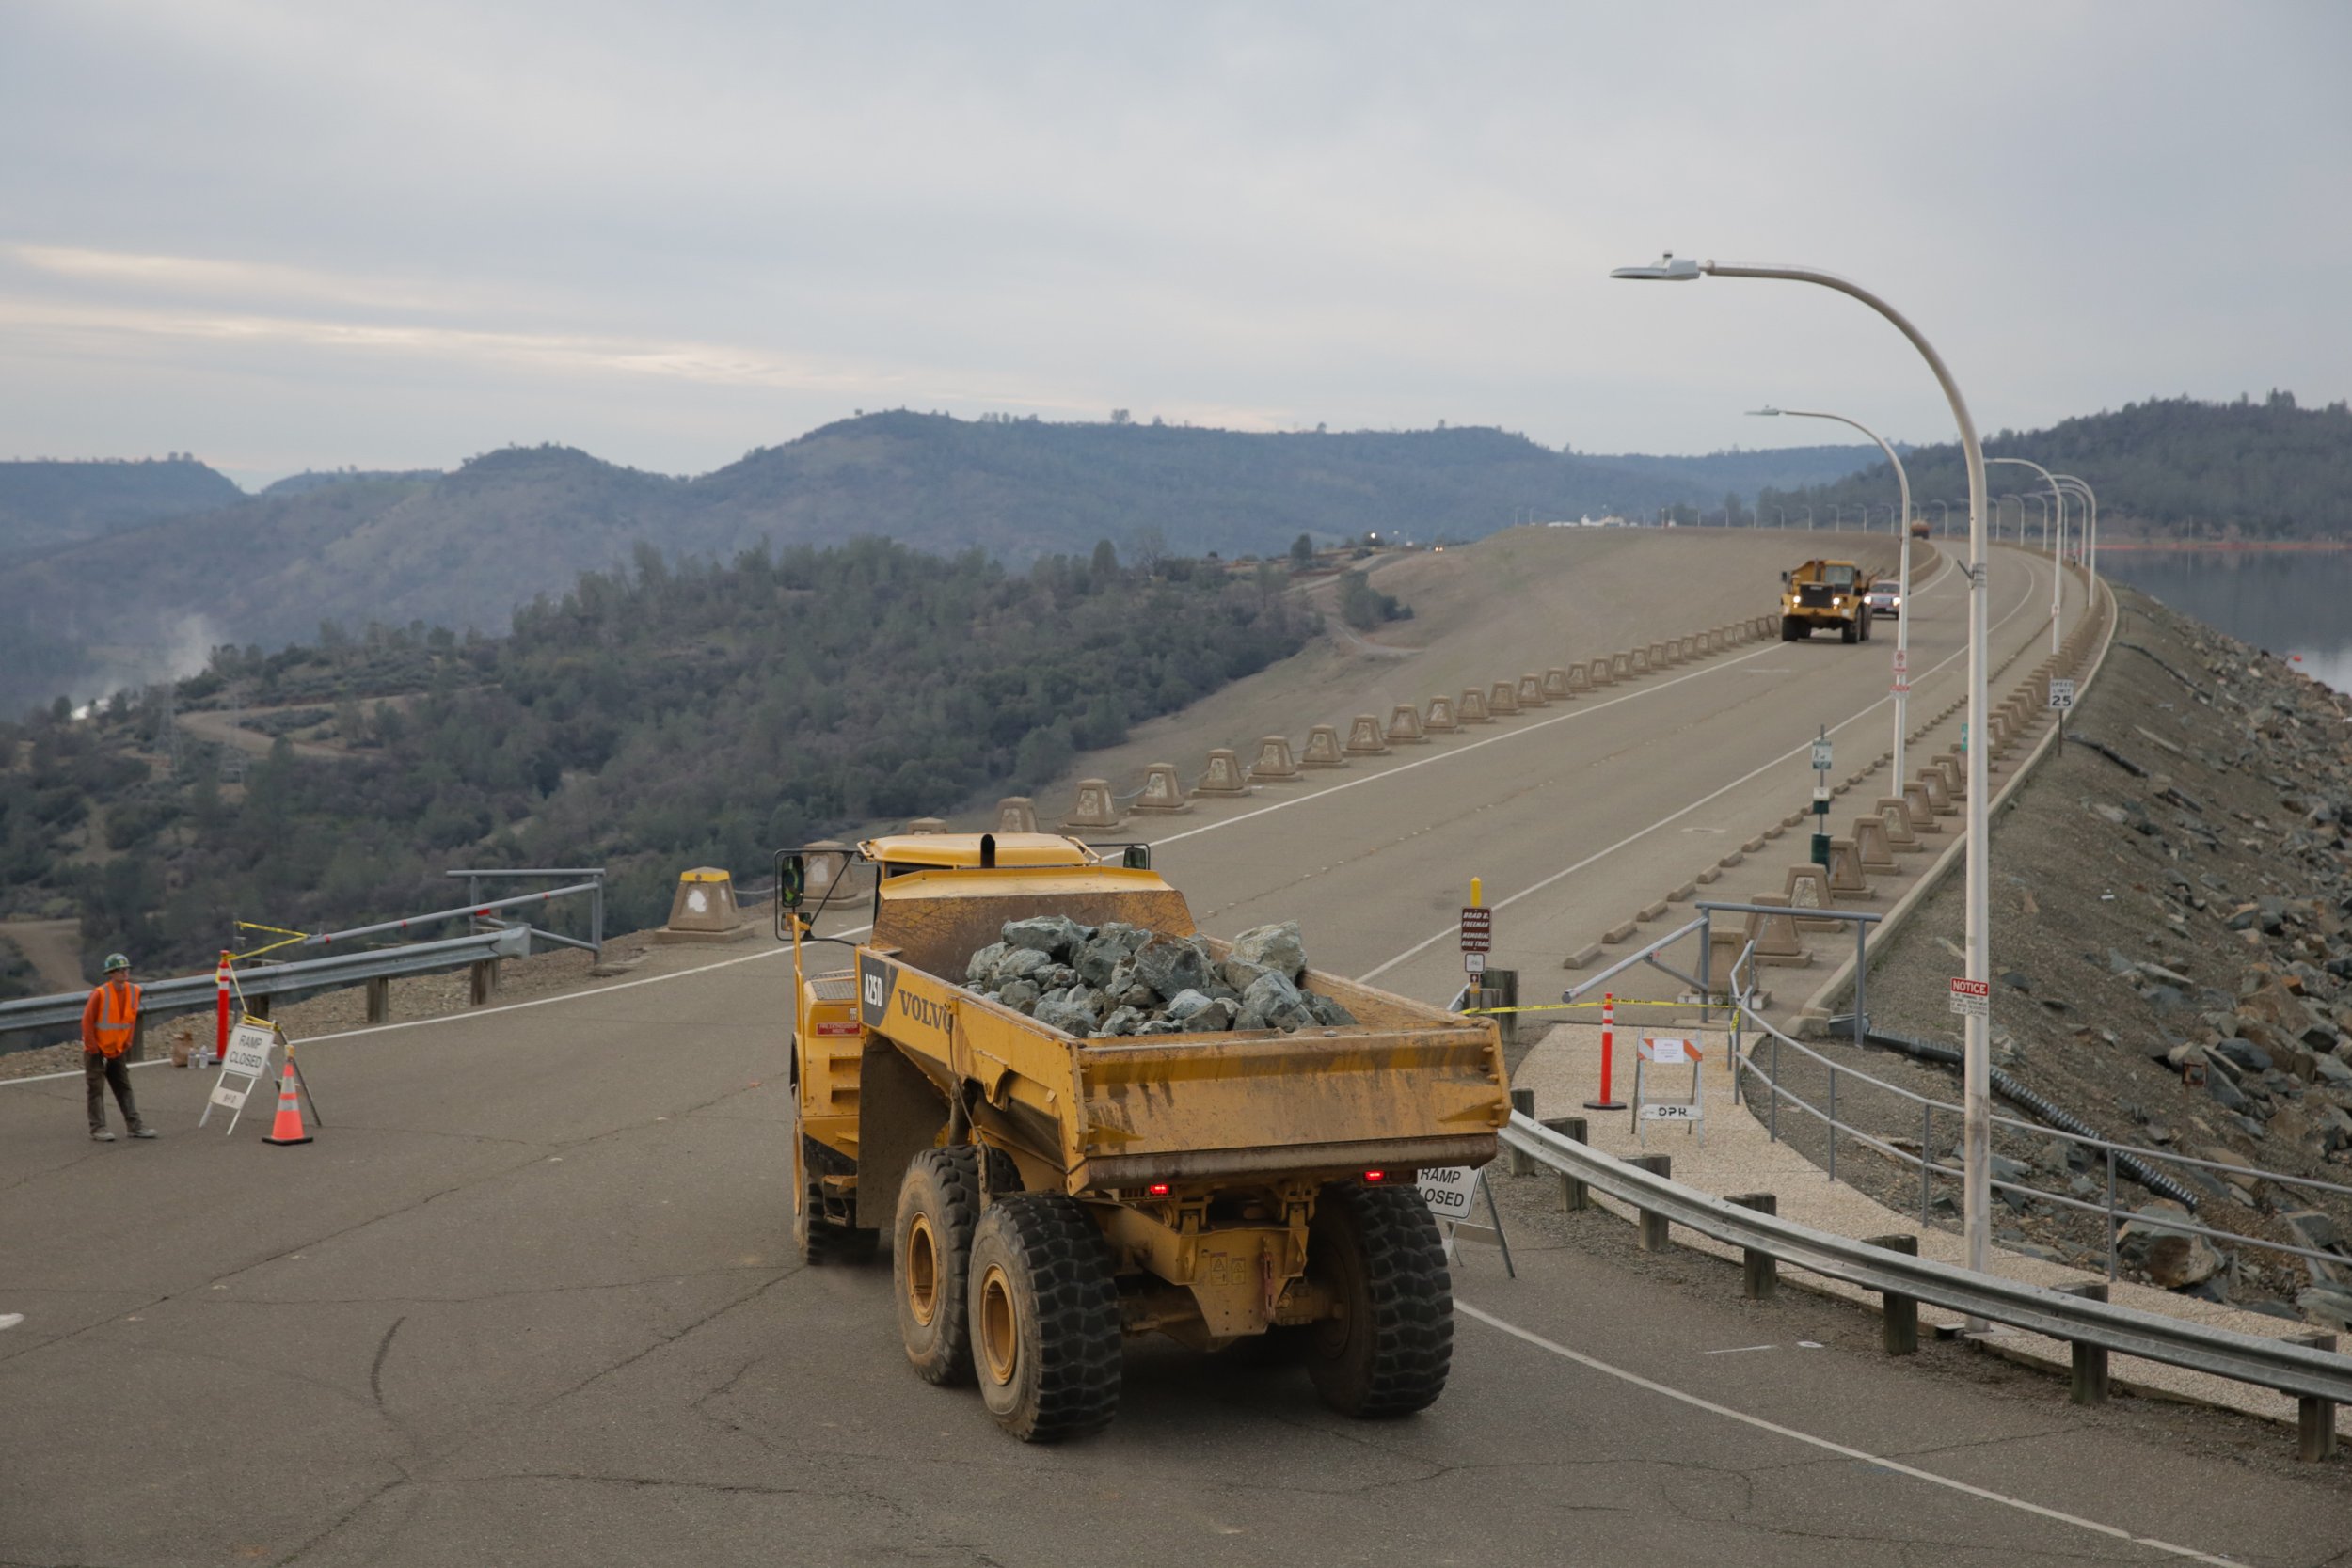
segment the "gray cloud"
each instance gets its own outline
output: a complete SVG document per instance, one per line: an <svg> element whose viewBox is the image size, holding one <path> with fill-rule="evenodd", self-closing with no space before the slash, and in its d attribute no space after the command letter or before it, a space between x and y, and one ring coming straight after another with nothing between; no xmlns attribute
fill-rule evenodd
<svg viewBox="0 0 2352 1568"><path fill-rule="evenodd" d="M1940 398L1899 340L1853 306L1816 291L1720 280L1669 290L1608 284L1606 268L1659 251L1811 261L1868 280L1899 299L1947 351L1984 426L2028 425L2151 394L2292 388L2310 400L2346 396L2352 333L2341 296L2352 107L2332 78L2352 46L2352 13L2329 6L1711 4L1624 8L907 6L305 4L22 0L0 12L0 414L13 455L194 451L249 481L310 465L440 466L509 440L564 439L648 468L698 471L862 405L1095 417L1109 409L1264 427L1494 422L1586 450L1687 450L1791 439L1739 417L1763 400L1841 408L1912 440L1947 433Z"/></svg>

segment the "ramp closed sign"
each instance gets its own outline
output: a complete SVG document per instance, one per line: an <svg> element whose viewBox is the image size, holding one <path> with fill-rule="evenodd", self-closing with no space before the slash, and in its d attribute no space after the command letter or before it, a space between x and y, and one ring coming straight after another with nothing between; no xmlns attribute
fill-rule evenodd
<svg viewBox="0 0 2352 1568"><path fill-rule="evenodd" d="M1419 1172L1417 1188L1435 1218L1454 1223L1465 1221L1470 1211L1478 1178L1476 1166L1425 1167Z"/></svg>

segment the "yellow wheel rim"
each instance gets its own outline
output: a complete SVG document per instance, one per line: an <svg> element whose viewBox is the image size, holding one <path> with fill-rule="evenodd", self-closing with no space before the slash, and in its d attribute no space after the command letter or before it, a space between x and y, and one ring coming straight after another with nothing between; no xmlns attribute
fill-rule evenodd
<svg viewBox="0 0 2352 1568"><path fill-rule="evenodd" d="M907 1255L906 1271L908 1305L916 1323L926 1327L931 1325L938 1307L939 1264L936 1238L927 1215L917 1214L913 1219L906 1241Z"/></svg>
<svg viewBox="0 0 2352 1568"><path fill-rule="evenodd" d="M991 1381L999 1386L1011 1383L1018 1361L1018 1327L1011 1283L1000 1267L992 1265L983 1275L980 1296L979 1329L983 1361Z"/></svg>

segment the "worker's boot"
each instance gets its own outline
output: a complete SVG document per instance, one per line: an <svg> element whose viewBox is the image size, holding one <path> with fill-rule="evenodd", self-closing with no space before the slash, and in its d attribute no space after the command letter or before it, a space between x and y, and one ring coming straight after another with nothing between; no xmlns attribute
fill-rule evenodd
<svg viewBox="0 0 2352 1568"><path fill-rule="evenodd" d="M89 1136L93 1142L111 1142L116 1141L116 1134L103 1126L91 1129Z"/></svg>
<svg viewBox="0 0 2352 1568"><path fill-rule="evenodd" d="M135 1140L152 1140L160 1135L154 1128L144 1124L130 1131L129 1136Z"/></svg>

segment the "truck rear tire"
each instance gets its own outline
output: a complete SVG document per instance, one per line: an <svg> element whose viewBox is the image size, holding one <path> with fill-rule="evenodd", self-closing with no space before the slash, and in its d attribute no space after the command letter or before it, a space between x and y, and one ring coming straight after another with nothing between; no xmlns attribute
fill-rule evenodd
<svg viewBox="0 0 2352 1568"><path fill-rule="evenodd" d="M1310 1227L1309 1275L1331 1291L1340 1314L1311 1327L1304 1358L1318 1392L1332 1409L1353 1418L1381 1418L1406 1415L1426 1408L1441 1395L1449 1373L1454 1320L1450 1275L1437 1224L1414 1189L1341 1185L1325 1189Z"/></svg>
<svg viewBox="0 0 2352 1568"><path fill-rule="evenodd" d="M1809 635L1809 625L1796 616L1784 615L1781 620L1781 641L1801 641Z"/></svg>
<svg viewBox="0 0 2352 1568"><path fill-rule="evenodd" d="M1858 623L1849 620L1840 626L1840 637L1843 643L1851 645L1856 643L1859 639Z"/></svg>
<svg viewBox="0 0 2352 1568"><path fill-rule="evenodd" d="M970 1255L969 1315L976 1370L984 1403L1002 1428L1025 1442L1052 1442L1091 1435L1108 1425L1116 1411L1120 1392L1122 1346L1119 1301L1110 1249L1084 1205L1062 1194L1038 1193L998 1196L981 1217Z"/></svg>
<svg viewBox="0 0 2352 1568"><path fill-rule="evenodd" d="M969 1262L979 1213L979 1169L977 1150L967 1145L923 1150L911 1161L901 1185L893 1235L893 1279L898 1325L906 1353L923 1380L938 1386L968 1385L974 1376L967 1305Z"/></svg>

